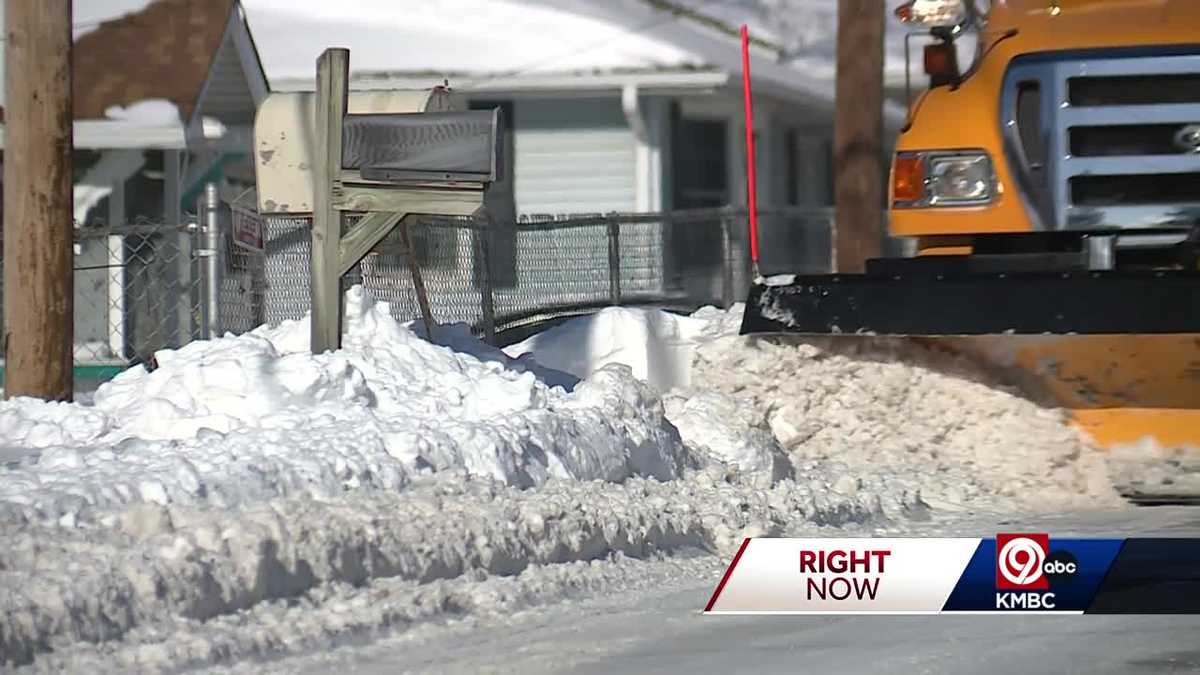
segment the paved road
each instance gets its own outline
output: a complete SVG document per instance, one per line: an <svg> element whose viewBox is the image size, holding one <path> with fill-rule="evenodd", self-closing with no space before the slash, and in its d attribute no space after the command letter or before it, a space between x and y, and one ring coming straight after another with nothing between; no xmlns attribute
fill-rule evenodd
<svg viewBox="0 0 1200 675"><path fill-rule="evenodd" d="M750 617L705 617L698 613L716 579L679 580L658 591L635 598L615 596L531 611L506 622L493 621L410 634L319 658L280 664L285 668L322 672L394 673L398 672L643 673L1029 673L1131 673L1200 672L1200 616L1118 616ZM1159 507L1109 513L1079 514L1012 523L974 523L943 534L979 536L1017 527L1048 531L1053 536L1200 536L1200 507Z"/></svg>

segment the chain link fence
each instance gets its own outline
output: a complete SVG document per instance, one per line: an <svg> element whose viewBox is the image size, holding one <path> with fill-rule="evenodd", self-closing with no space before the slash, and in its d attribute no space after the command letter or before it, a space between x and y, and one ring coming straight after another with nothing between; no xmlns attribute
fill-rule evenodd
<svg viewBox="0 0 1200 675"><path fill-rule="evenodd" d="M76 362L93 364L123 364L149 362L157 350L183 346L199 336L198 311L200 275L193 252L193 234L186 228L173 228L151 222L108 228L89 228L76 230L74 281Z"/></svg>
<svg viewBox="0 0 1200 675"><path fill-rule="evenodd" d="M102 371L138 363L151 362L156 351L184 345L200 336L198 320L200 272L194 253L193 233L187 228L171 227L147 221L109 227L85 227L74 230L74 357L77 365Z"/></svg>
<svg viewBox="0 0 1200 675"><path fill-rule="evenodd" d="M398 227L342 279L344 287L360 283L375 298L389 303L393 316L402 322L421 318L410 264L417 264L437 323L467 323L477 335L500 344L515 340L548 320L580 314L607 305L636 305L686 311L708 304L727 306L744 298L750 281L746 210L723 208L655 213L624 213L524 218L514 223L489 223L468 218L422 217L411 219L412 252L403 245ZM240 334L262 325L302 318L309 310L310 220L259 216L249 199L222 205L215 218L206 219L203 211L194 221L178 227L145 221L118 226L75 229L75 354L77 379L100 381L133 364L153 364L155 352L230 332ZM760 212L763 272L823 273L831 268L831 215L828 210L780 209ZM261 227L262 251L236 244L236 231ZM342 228L351 228L357 218L348 216Z"/></svg>
<svg viewBox="0 0 1200 675"><path fill-rule="evenodd" d="M744 298L750 281L746 210L725 208L653 213L624 213L525 218L515 223L489 223L467 218L415 217L410 221L413 252L406 251L397 228L343 278L343 285L360 284L376 299L388 302L393 316L403 322L421 317L410 264L415 259L437 323L467 323L480 337L500 339L547 320L610 305L656 306L683 311L709 304L727 306ZM234 230L250 222L264 231L265 250L261 255L234 246L222 285L221 322L223 330L239 332L260 324L300 318L309 310L310 221L300 218L261 218L251 207L233 205L231 212ZM764 273L828 273L831 262L831 213L827 210L789 208L760 211ZM350 215L342 225L345 232L357 219Z"/></svg>

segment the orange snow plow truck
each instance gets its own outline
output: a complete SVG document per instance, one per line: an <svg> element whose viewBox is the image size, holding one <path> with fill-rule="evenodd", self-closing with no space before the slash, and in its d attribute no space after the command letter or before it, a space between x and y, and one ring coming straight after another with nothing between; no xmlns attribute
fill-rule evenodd
<svg viewBox="0 0 1200 675"><path fill-rule="evenodd" d="M1164 464L1200 477L1200 158L1200 0L913 0L896 9L896 17L912 29L933 35L923 59L931 87L912 102L891 163L888 229L911 243L909 256L867 260L865 273L759 279L752 287L741 332L894 335L913 337L975 355L1016 375L1069 411L1075 424L1101 448L1157 453ZM1128 487L1129 497L1151 501L1195 500L1200 495L1169 477ZM975 56L969 69L959 70L956 41L975 35Z"/></svg>

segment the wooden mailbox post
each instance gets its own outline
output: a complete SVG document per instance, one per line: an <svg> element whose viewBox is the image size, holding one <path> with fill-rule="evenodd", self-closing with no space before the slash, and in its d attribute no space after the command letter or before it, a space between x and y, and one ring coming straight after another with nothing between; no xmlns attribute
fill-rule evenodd
<svg viewBox="0 0 1200 675"><path fill-rule="evenodd" d="M399 224L409 257L409 265L428 329L432 321L404 217L412 215L472 216L483 209L485 189L496 180L499 161L499 110L455 111L450 104L425 92L348 92L349 51L328 48L317 61L317 94L311 105L303 94L280 94L275 102L267 100L256 121L256 172L258 176L260 213L312 213L311 282L311 346L313 354L339 348L341 335L342 277ZM357 224L343 233L342 220L345 213L363 214ZM303 144L289 138L289 133L307 137ZM279 193L291 196L290 203L280 203Z"/></svg>

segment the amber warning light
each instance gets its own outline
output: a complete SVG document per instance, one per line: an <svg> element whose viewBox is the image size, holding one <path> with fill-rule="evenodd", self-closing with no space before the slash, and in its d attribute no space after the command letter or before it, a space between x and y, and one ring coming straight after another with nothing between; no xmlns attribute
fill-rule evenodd
<svg viewBox="0 0 1200 675"><path fill-rule="evenodd" d="M895 157L893 172L893 182L892 189L894 202L916 202L922 200L925 195L925 171L923 159L919 156L902 156Z"/></svg>

